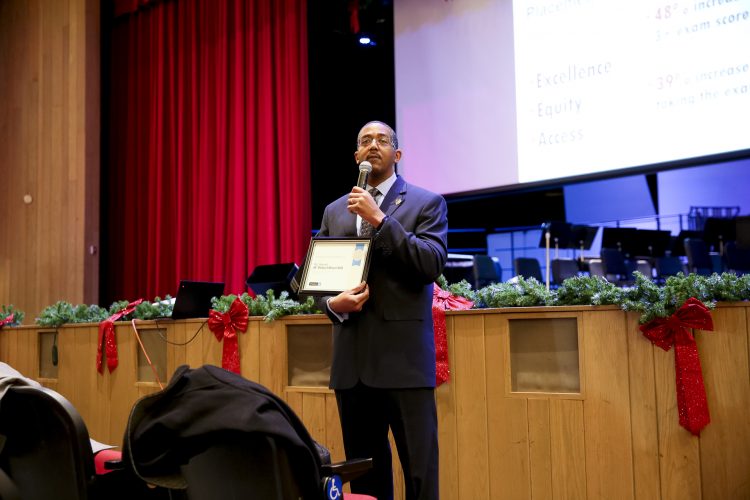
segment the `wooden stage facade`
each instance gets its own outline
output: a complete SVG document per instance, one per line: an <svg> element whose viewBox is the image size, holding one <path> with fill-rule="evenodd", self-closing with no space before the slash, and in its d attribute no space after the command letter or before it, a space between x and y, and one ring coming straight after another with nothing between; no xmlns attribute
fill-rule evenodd
<svg viewBox="0 0 750 500"><path fill-rule="evenodd" d="M697 438L679 425L675 389L674 354L655 347L638 331L638 315L607 306L489 309L447 313L451 380L436 390L440 438L441 498L448 500L507 499L750 499L750 305L746 302L721 304L712 312L715 330L696 334L712 421ZM129 322L116 323L120 366L112 373L96 373L97 324L70 325L55 329L33 327L0 329L0 359L66 396L82 414L93 439L120 445L130 408L140 396L159 390L152 370L146 363ZM327 387L331 342L331 324L323 315L286 317L271 323L252 317L247 333L240 334L241 374L280 394L301 417L313 437L330 449L334 459L344 459L335 398ZM136 325L164 385L177 365L221 364L222 347L201 319L163 322L140 322ZM52 363L52 346L60 352L57 366ZM397 478L397 495L403 498L403 483Z"/></svg>

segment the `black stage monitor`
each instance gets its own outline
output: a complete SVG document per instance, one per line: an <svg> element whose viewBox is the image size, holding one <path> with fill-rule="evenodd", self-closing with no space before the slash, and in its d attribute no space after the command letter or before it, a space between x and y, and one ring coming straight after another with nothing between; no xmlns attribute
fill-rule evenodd
<svg viewBox="0 0 750 500"><path fill-rule="evenodd" d="M211 299L214 297L220 297L224 291L224 282L208 282L181 280L175 301L171 318L176 319L201 318L208 317L211 306Z"/></svg>
<svg viewBox="0 0 750 500"><path fill-rule="evenodd" d="M280 295L282 291L288 292L292 297L296 294L291 285L292 281L300 268L296 263L281 263L277 264L261 265L257 266L246 280L247 287L254 292L256 296L263 295L269 290L273 290L276 297Z"/></svg>

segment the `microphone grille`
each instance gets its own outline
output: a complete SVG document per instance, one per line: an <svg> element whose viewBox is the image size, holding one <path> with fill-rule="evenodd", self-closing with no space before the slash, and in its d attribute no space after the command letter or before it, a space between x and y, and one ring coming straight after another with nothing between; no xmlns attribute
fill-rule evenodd
<svg viewBox="0 0 750 500"><path fill-rule="evenodd" d="M371 172L373 168L370 162L366 161L362 161L359 165L359 169L360 171Z"/></svg>

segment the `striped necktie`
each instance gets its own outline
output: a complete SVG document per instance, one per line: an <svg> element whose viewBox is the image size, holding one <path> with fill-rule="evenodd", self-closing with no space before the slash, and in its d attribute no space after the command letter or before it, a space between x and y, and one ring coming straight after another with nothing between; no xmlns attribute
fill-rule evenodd
<svg viewBox="0 0 750 500"><path fill-rule="evenodd" d="M368 222L362 218L359 233L359 237L372 237L376 229ZM368 191L371 195L377 202L377 198L380 194L379 190L375 187L371 187Z"/></svg>

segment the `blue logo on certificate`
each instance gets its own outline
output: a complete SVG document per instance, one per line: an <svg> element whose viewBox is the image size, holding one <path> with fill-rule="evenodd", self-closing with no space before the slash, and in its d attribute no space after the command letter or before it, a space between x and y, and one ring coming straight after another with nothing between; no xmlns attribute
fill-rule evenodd
<svg viewBox="0 0 750 500"><path fill-rule="evenodd" d="M363 256L365 249L365 243L357 243L354 248L352 264L353 267L357 267L362 266L362 262Z"/></svg>

